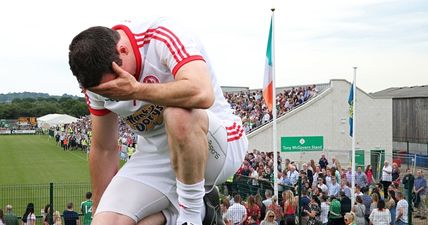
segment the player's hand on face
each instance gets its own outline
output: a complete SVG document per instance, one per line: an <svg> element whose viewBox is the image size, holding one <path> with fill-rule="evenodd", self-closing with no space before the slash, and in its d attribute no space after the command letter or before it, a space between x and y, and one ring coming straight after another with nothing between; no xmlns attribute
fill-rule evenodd
<svg viewBox="0 0 428 225"><path fill-rule="evenodd" d="M136 81L135 77L123 69L114 62L113 61L112 66L113 70L117 76L115 79L102 83L95 87L89 88L89 90L93 92L112 99L121 100L134 100L134 94L137 90L138 86L140 83Z"/></svg>

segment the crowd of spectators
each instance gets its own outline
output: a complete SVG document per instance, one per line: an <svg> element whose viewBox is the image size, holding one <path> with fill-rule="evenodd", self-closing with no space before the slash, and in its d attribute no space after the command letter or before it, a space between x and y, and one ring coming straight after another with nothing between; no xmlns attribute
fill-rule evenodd
<svg viewBox="0 0 428 225"><path fill-rule="evenodd" d="M76 150L89 151L90 142L92 134L91 127L91 121L90 116L81 117L77 122L68 124L56 126L54 129L54 136L57 143L60 146L65 150ZM119 136L118 141L119 147L119 151L127 155L129 151L127 148L134 149L137 139L137 135L133 133L127 125L121 120L119 120ZM128 157L123 157L124 160Z"/></svg>
<svg viewBox="0 0 428 225"><path fill-rule="evenodd" d="M229 92L225 92L224 95L227 100L236 114L242 118L243 126L246 133L248 133L257 127L268 122L273 118L271 112L269 112L263 97L262 90L247 90L249 91ZM285 89L277 94L276 100L277 104L277 116L280 116L296 107L297 107L303 104L311 98L316 96L318 92L316 85L309 85L311 86L298 87L287 89Z"/></svg>
<svg viewBox="0 0 428 225"><path fill-rule="evenodd" d="M404 173L400 173L400 166L395 163L391 164L385 160L381 173L380 179L375 179L373 172L369 164L364 170L360 165L355 173L355 204L351 205L352 191L351 185L352 173L351 168L342 168L341 163L333 157L328 160L323 154L318 161L313 160L299 165L295 162L278 157L278 177L277 177L279 196L272 195L273 191L273 152L265 153L254 150L252 153L248 153L241 167L236 173L233 179L226 183L222 203L223 218L227 224L243 224L247 225L260 224L296 224L299 202L297 195L299 188L301 192L301 221L303 225L340 224L354 224L358 225L375 224L405 224L409 223L408 212L412 206L416 207L415 218L426 219L426 206L425 202L427 186L422 170L417 171L414 185L410 187L413 175L409 169ZM413 201L408 202L407 197L408 191L413 192ZM301 177L301 186L298 186L298 177Z"/></svg>

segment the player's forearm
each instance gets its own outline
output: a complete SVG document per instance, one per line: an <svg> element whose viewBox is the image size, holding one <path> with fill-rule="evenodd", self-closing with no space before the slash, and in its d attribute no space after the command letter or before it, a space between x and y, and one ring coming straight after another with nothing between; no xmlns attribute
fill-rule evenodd
<svg viewBox="0 0 428 225"><path fill-rule="evenodd" d="M93 198L94 208L96 209L103 193L113 177L117 173L119 166L119 157L116 151L101 151L95 148L91 148L89 159L91 181L93 194Z"/></svg>
<svg viewBox="0 0 428 225"><path fill-rule="evenodd" d="M179 80L174 82L152 84L140 83L136 92L135 93L135 98L141 100L150 102L156 104L167 106L186 108L200 108L204 109L208 108L213 104L214 100L214 96L213 91L211 86L205 87L189 80Z"/></svg>

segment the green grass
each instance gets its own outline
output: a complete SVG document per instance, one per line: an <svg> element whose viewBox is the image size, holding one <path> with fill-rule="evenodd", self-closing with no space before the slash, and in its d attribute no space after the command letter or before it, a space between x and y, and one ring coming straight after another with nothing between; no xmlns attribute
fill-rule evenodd
<svg viewBox="0 0 428 225"><path fill-rule="evenodd" d="M0 184L45 184L51 182L55 183L62 182L89 182L89 171L87 158L86 154L81 151L63 151L60 147L56 145L55 140L45 135L0 135Z"/></svg>

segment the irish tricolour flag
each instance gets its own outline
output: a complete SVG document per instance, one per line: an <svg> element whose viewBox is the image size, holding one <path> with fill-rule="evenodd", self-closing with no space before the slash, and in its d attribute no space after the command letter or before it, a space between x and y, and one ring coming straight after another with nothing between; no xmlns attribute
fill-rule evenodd
<svg viewBox="0 0 428 225"><path fill-rule="evenodd" d="M263 92L263 96L268 107L269 111L272 111L273 101L273 92L272 94L273 88L273 78L272 74L273 74L272 53L272 18L271 20L267 47L266 54L266 60L264 76Z"/></svg>

